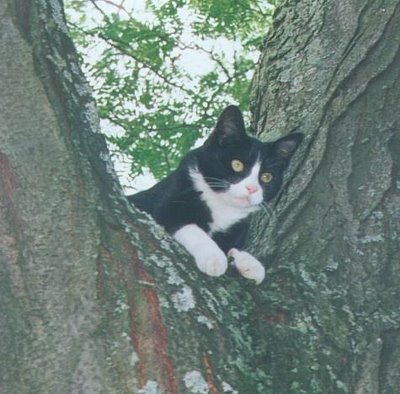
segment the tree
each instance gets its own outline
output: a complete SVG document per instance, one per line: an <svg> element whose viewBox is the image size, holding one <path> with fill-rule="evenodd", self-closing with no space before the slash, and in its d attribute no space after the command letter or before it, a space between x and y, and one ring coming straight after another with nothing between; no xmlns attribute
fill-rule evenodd
<svg viewBox="0 0 400 394"><path fill-rule="evenodd" d="M180 158L200 137L204 137L213 126L213 122L228 102L238 104L248 113L248 86L256 65L254 60L270 23L275 1L259 0L221 0L217 2L209 0L176 0L158 1L146 0L141 11L138 2L115 2L107 0L67 0L66 4L72 35L82 56L85 68L93 86L100 117L104 120L102 128L111 144L111 149L130 162L130 173L133 178L147 170L157 178L161 178L176 168Z"/></svg>
<svg viewBox="0 0 400 394"><path fill-rule="evenodd" d="M254 126L261 138L298 128L309 136L291 169L284 192L275 204L273 217L255 216L252 246L268 267L269 280L257 287L241 278L208 278L194 269L189 257L149 219L128 206L115 179L102 136L98 132L98 122L90 92L77 65L76 54L65 27L60 1L10 1L0 3L0 75L1 108L0 137L0 390L9 393L41 392L214 393L398 393L400 389L398 254L400 226L399 163L400 144L398 132L400 3L387 0L378 4L351 0L326 2L288 1L277 13L253 85Z"/></svg>

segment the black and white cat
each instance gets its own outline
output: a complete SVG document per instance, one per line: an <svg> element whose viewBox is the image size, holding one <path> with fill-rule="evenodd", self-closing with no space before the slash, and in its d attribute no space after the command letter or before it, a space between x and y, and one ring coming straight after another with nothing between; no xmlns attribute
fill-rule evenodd
<svg viewBox="0 0 400 394"><path fill-rule="evenodd" d="M233 257L233 264L243 276L261 283L265 276L264 266L253 256L243 250L248 228L248 216L275 197L281 188L284 171L288 165L290 159L302 140L303 134L293 133L274 142L263 143L247 135L242 115L238 107L229 105L221 115L213 132L201 147L191 151L185 156L176 170L150 189L128 197L129 201L138 208L148 213L181 243L194 258L199 269L210 276L219 276L225 273L228 265L227 255Z"/></svg>

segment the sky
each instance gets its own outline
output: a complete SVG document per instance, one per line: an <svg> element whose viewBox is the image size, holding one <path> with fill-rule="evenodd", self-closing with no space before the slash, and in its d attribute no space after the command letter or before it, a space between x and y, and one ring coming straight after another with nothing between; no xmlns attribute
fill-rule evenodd
<svg viewBox="0 0 400 394"><path fill-rule="evenodd" d="M90 28L96 25L102 18L102 12L109 14L114 13L118 10L116 6L120 6L119 14L120 18L129 18L130 13L143 22L151 24L154 18L151 12L146 11L144 0L98 0L85 2L86 27ZM130 159L125 155L119 154L113 156L113 162L121 183L126 193L129 194L151 187L156 181L152 174L144 169L144 174L133 179L129 176L130 170ZM180 51L178 62L183 69L190 70L191 75L201 75L207 73L213 69L213 64L208 55L204 52L187 49ZM223 53L227 59L233 58L235 51L240 51L240 44L223 38L219 38L215 40L202 40L201 44L205 49L210 50L214 53ZM183 39L187 44L197 43L196 38L192 33L191 28L191 24L196 17L189 11L187 7L182 7L179 11L182 20L185 21L184 28ZM90 63L92 64L99 59L105 47L105 43L100 40L93 45L89 51L85 50L83 54ZM101 129L105 130L109 133L122 133L123 131L105 120L101 120ZM72 22L77 22L82 14L73 11L69 8L68 12L69 18ZM258 54L254 53L254 61L256 61ZM196 146L200 145L201 141L197 141Z"/></svg>

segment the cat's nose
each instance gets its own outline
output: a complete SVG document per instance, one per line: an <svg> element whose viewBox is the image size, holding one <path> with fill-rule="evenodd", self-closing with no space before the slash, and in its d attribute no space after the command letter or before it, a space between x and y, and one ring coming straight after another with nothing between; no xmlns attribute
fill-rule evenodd
<svg viewBox="0 0 400 394"><path fill-rule="evenodd" d="M245 186L245 187L249 194L253 194L254 193L258 190L258 187L256 185L252 184L249 184Z"/></svg>

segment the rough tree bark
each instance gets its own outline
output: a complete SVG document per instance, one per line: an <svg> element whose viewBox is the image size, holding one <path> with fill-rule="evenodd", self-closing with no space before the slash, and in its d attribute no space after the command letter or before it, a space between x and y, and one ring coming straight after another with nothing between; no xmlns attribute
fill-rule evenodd
<svg viewBox="0 0 400 394"><path fill-rule="evenodd" d="M260 218L255 234L259 250L272 265L269 271L270 283L263 295L266 301L262 311L270 310L269 324L263 342L268 359L266 368L271 378L271 393L400 393L400 301L398 284L400 279L399 255L400 249L400 140L399 136L400 70L400 1L338 1L288 1L276 15L274 28L267 40L254 86L253 109L255 117L255 128L262 137L272 131L279 134L297 127L308 136L300 162L294 170L290 186L281 199L275 216L266 227L264 218Z"/></svg>
<svg viewBox="0 0 400 394"><path fill-rule="evenodd" d="M274 208L273 217L257 216L252 246L268 267L268 280L258 288L238 277L210 278L198 273L189 257L148 218L130 208L116 183L102 136L98 132L98 122L91 94L78 67L77 56L66 31L61 0L8 0L0 4L0 392L11 393L223 393L400 393L399 281L400 183L399 179L400 143L398 134L400 2L334 1L289 1L278 12L254 84L253 106L256 132L264 139L272 132L280 135L298 126L308 137L288 178L288 186Z"/></svg>

